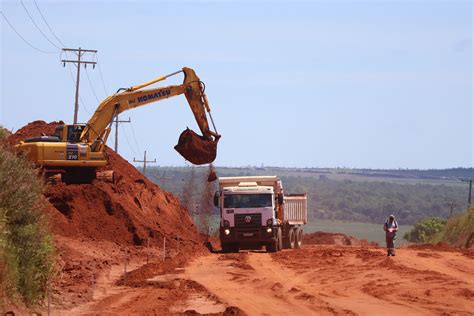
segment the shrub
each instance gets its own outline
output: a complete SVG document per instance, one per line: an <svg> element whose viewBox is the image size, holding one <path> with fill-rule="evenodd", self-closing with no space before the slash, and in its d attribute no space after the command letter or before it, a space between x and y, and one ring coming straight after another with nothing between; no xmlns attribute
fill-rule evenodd
<svg viewBox="0 0 474 316"><path fill-rule="evenodd" d="M436 237L435 241L442 241L447 242L455 246L466 247L470 247L474 245L474 205L469 208L463 213L454 215L449 218L441 233Z"/></svg>
<svg viewBox="0 0 474 316"><path fill-rule="evenodd" d="M0 127L0 141L6 138L10 135L10 132L6 129L1 126Z"/></svg>
<svg viewBox="0 0 474 316"><path fill-rule="evenodd" d="M429 217L422 220L415 224L414 228L409 232L404 235L404 239L405 239L411 242L422 243L426 243L431 242L435 235L439 233L443 228L446 223L446 220L440 218L434 217Z"/></svg>
<svg viewBox="0 0 474 316"><path fill-rule="evenodd" d="M51 278L54 266L54 250L52 237L48 230L47 221L43 212L44 207L42 194L43 184L37 173L26 160L5 149L0 146L0 223L1 227L0 236L0 283L2 295L0 299L21 300L29 307L34 307L44 298L49 280Z"/></svg>

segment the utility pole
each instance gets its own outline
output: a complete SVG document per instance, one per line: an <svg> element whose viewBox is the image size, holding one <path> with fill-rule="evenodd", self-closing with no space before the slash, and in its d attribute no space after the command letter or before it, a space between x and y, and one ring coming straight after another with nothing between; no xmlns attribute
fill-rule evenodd
<svg viewBox="0 0 474 316"><path fill-rule="evenodd" d="M468 182L469 184L469 191L468 204L471 205L472 188L472 185L473 179L465 179L461 178L460 180L463 182Z"/></svg>
<svg viewBox="0 0 474 316"><path fill-rule="evenodd" d="M115 152L118 153L118 129L119 123L131 123L130 116L128 120L119 120L118 115L117 113L115 120L114 119L115 127Z"/></svg>
<svg viewBox="0 0 474 316"><path fill-rule="evenodd" d="M145 150L144 153L144 159L142 160L137 160L134 158L133 162L142 162L143 164L143 175L147 176L146 175L146 167L147 163L156 163L156 157L152 162L151 160L147 160L146 156L147 152Z"/></svg>
<svg viewBox="0 0 474 316"><path fill-rule="evenodd" d="M97 53L97 50L89 50L81 49L79 46L79 49L75 49L65 48L62 49L63 52L73 52L77 55L77 60L61 60L63 63L64 68L67 62L68 63L72 63L76 64L77 69L76 86L75 98L74 117L74 124L77 124L78 108L79 102L78 104L79 94L80 69L81 64L84 64L84 67L86 67L88 63L93 65L93 69L95 68L96 62L91 61L81 60L81 57L87 53Z"/></svg>
<svg viewBox="0 0 474 316"><path fill-rule="evenodd" d="M172 177L165 177L165 171L163 171L162 175L158 177L154 177L157 178L155 179L162 180L162 185L165 185L165 180L168 179L172 179Z"/></svg>
<svg viewBox="0 0 474 316"><path fill-rule="evenodd" d="M453 202L449 202L445 204L448 206L450 206L450 217L452 216L454 209L454 208L458 206L458 204L456 204L456 203L452 201Z"/></svg>

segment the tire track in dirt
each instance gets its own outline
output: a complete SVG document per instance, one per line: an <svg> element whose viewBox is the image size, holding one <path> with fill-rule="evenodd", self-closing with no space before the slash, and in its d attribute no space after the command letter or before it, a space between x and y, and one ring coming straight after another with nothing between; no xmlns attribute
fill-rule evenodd
<svg viewBox="0 0 474 316"><path fill-rule="evenodd" d="M184 276L203 285L223 301L238 307L250 315L306 315L310 314L327 315L409 315L446 314L469 315L474 308L474 284L472 278L474 274L473 260L457 252L435 252L419 256L419 251L400 249L395 257L387 258L381 248L332 246L308 246L301 250L288 250L272 255L262 252L248 252L222 255L216 254L198 258L187 267Z"/></svg>

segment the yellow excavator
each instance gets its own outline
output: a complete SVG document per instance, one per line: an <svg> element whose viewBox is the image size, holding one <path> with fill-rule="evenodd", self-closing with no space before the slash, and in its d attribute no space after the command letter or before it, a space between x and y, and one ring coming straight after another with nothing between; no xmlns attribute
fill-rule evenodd
<svg viewBox="0 0 474 316"><path fill-rule="evenodd" d="M206 96L204 84L192 69L187 67L168 75L159 77L140 85L120 89L114 94L105 99L98 107L95 112L86 124L61 125L57 128L54 136L40 136L31 138L21 142L16 146L19 151L24 153L32 162L44 169L46 174L61 174L62 182L73 183L88 183L97 178L113 181L113 173L109 172L97 171L97 168L104 167L107 163L105 148L114 118L120 113L131 109L179 95L184 94L187 100L202 134L202 137L189 129L182 132L175 148L185 159L196 165L210 163L215 160L217 151L217 144L220 138L211 115L211 110ZM142 89L148 86L163 80L182 72L184 76L183 84L149 89ZM210 130L207 118L207 113L211 120L214 131Z"/></svg>

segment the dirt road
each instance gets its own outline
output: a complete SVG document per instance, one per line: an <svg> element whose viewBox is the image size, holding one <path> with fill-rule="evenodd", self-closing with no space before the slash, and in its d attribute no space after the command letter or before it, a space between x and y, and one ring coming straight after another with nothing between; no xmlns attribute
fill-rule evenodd
<svg viewBox="0 0 474 316"><path fill-rule="evenodd" d="M308 246L302 250L286 251L272 255L254 252L220 255L211 255L198 258L186 270L185 277L199 282L223 301L238 307L250 315L308 315L312 314L325 315L415 315L447 314L471 315L474 310L474 260L457 252L436 252L429 250L399 250L396 257L387 258L382 249L334 246Z"/></svg>
<svg viewBox="0 0 474 316"><path fill-rule="evenodd" d="M199 257L183 268L176 269L173 273L163 274L147 279L130 287L115 285L120 275L118 266L106 278L102 278L94 292L93 301L69 310L57 311L57 314L124 314L157 315L195 312L205 314L223 315L241 312L251 315L439 315L447 314L471 315L474 310L474 259L472 255L428 249L399 249L396 257L386 257L383 249L372 247L358 247L331 245L309 245L300 250L287 250L274 254L255 251L242 252L235 254L211 254Z"/></svg>

